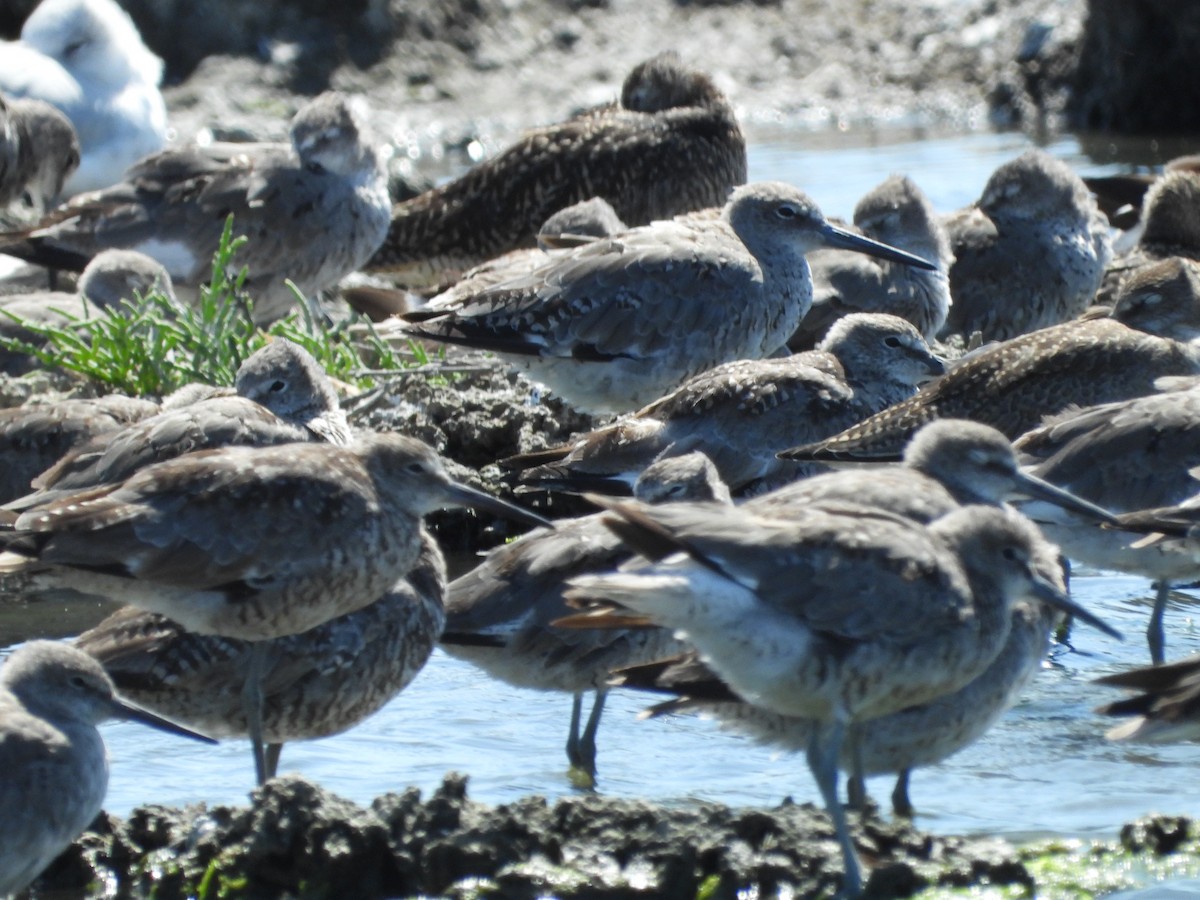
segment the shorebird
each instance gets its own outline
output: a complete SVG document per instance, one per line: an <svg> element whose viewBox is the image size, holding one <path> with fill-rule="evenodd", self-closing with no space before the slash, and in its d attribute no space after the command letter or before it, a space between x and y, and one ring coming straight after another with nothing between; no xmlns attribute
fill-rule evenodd
<svg viewBox="0 0 1200 900"><path fill-rule="evenodd" d="M1200 339L1200 264L1182 257L1169 257L1163 260L1145 265L1128 273L1114 296L1111 317L1122 323L1147 333L1176 340L1192 342Z"/></svg>
<svg viewBox="0 0 1200 900"><path fill-rule="evenodd" d="M112 0L43 0L23 24L19 42L5 43L0 51L0 88L6 95L44 100L61 110L70 120L78 137L81 152L79 167L66 184L67 194L101 189L119 181L125 169L143 157L161 150L166 140L167 122L165 105L158 87L162 72L162 61L145 47L130 17Z"/></svg>
<svg viewBox="0 0 1200 900"><path fill-rule="evenodd" d="M29 493L33 480L71 450L102 434L110 434L158 412L158 404L151 401L119 395L108 395L92 399L60 399L51 404L30 405L0 410L0 497L0 502L8 502Z"/></svg>
<svg viewBox="0 0 1200 900"><path fill-rule="evenodd" d="M93 319L125 300L132 301L156 291L174 300L173 283L165 268L154 259L135 251L104 250L91 260L81 274L76 293L46 291L0 296L0 340L7 339L36 347L44 345L44 337L36 329L51 327L65 330L80 321ZM0 347L0 370L12 375L19 375L37 368L37 359L17 346Z"/></svg>
<svg viewBox="0 0 1200 900"><path fill-rule="evenodd" d="M902 466L843 470L809 478L748 501L743 507L757 514L788 520L801 519L810 507L835 502L855 502L882 509L925 525L963 505L975 503L997 506L1017 496L1039 496L1095 516L1098 521L1111 520L1104 512L1019 469L1011 442L994 428L970 421L947 419L925 425L906 447ZM939 762L976 740L1014 702L1039 666L1047 650L1054 613L1040 604L1022 603L1014 606L1008 638L993 662L965 687L926 703L857 726L855 753L845 748L839 763L848 774L852 804L860 809L865 802L864 775L897 773L892 805L897 814L912 815L913 806L907 792L911 769ZM723 723L765 741L795 749L805 747L814 728L810 721L768 712L746 703L693 655L620 673L618 684L678 694L681 698L653 707L654 715L698 708L712 713ZM1065 590L1056 547L1043 543L1037 567L1046 579Z"/></svg>
<svg viewBox="0 0 1200 900"><path fill-rule="evenodd" d="M685 217L641 227L564 252L527 276L484 289L451 311L431 310L406 314L412 336L492 350L583 412L629 412L666 394L693 375L728 361L768 357L783 345L811 304L811 282L804 254L821 246L848 248L927 269L933 264L829 224L808 196L786 184L765 181L736 189L719 219Z"/></svg>
<svg viewBox="0 0 1200 900"><path fill-rule="evenodd" d="M1200 350L1184 343L1142 333L1105 317L1065 323L978 350L952 366L945 375L913 396L824 441L786 451L783 457L807 460L869 459L892 460L898 458L910 436L922 425L939 417L967 418L991 425L1013 440L1038 425L1044 417L1067 409L1117 401L1154 393L1156 380L1165 376L1200 374Z"/></svg>
<svg viewBox="0 0 1200 900"><path fill-rule="evenodd" d="M1081 179L1067 165L1036 148L999 167L989 179L979 201L944 222L955 259L948 272L953 302L941 334L968 337L979 331L985 341L1003 340L1075 318L1091 304L1111 254L1108 227Z"/></svg>
<svg viewBox="0 0 1200 900"><path fill-rule="evenodd" d="M388 273L410 288L437 285L478 264L515 248L533 246L535 232L548 216L569 205L598 195L611 204L621 220L635 226L724 203L731 189L747 180L745 141L731 106L706 74L686 68L675 54L663 53L636 66L625 80L619 105L606 105L557 124L530 131L504 152L475 166L462 177L394 207L389 235L365 269Z"/></svg>
<svg viewBox="0 0 1200 900"><path fill-rule="evenodd" d="M730 362L692 377L674 392L628 417L595 430L564 446L502 460L502 468L525 468L520 477L523 483L553 489L628 494L639 473L654 460L698 449L711 457L723 481L735 492L752 482L795 467L776 458L777 452L802 441L811 441L834 433L914 393L918 385L943 373L944 367L912 324L889 314L854 313L837 321L817 350L788 357Z"/></svg>
<svg viewBox="0 0 1200 900"><path fill-rule="evenodd" d="M1104 212L1112 226L1128 232L1140 222L1145 196L1162 174L1128 172L1114 175L1096 176L1084 176L1083 181L1096 198L1098 207ZM1163 174L1181 170L1200 172L1200 155L1191 154L1173 158L1163 165Z"/></svg>
<svg viewBox="0 0 1200 900"><path fill-rule="evenodd" d="M207 279L228 215L234 216L233 233L250 239L234 257L233 268L247 267L246 290L254 301L253 318L260 323L278 319L291 309L296 298L284 279L291 280L305 296L334 285L342 276L359 268L384 238L390 208L382 150L348 97L330 91L308 102L291 120L291 144L221 144L173 149L145 158L128 170L123 181L107 189L79 196L27 230L0 235L0 251L35 262L76 269L105 247L136 249L160 261L169 271L181 296L191 301L197 287Z"/></svg>
<svg viewBox="0 0 1200 900"><path fill-rule="evenodd" d="M1175 256L1200 261L1200 176L1200 172L1185 169L1168 172L1155 182L1147 192L1143 203L1142 230L1135 247L1108 266L1097 300L1108 304L1126 278L1145 264Z"/></svg>
<svg viewBox="0 0 1200 900"><path fill-rule="evenodd" d="M410 683L430 657L444 623L445 564L435 540L423 531L420 551L414 568L375 602L303 633L263 642L263 738L266 742L266 777L275 777L283 743L325 737L348 730L371 716ZM190 632L168 618L127 606L77 638L75 646L99 660L123 696L138 704L217 739L247 738L249 729L241 694L255 646L252 642Z"/></svg>
<svg viewBox="0 0 1200 900"><path fill-rule="evenodd" d="M568 692L574 696L566 752L572 768L593 781L596 773L596 735L607 696L609 672L616 668L679 652L684 646L661 628L639 628L626 631L553 629L550 623L572 612L561 599L565 580L578 574L607 570L630 558L631 552L601 523L599 514L556 523L555 530L536 531L492 551L480 565L451 582L448 595L446 628L441 640L445 652L479 667L494 677L519 687ZM702 453L695 452L654 463L643 473L636 486L637 497L649 503L683 500L710 500L730 503L728 489L721 483L711 462ZM581 732L583 693L595 691L593 707Z"/></svg>
<svg viewBox="0 0 1200 900"><path fill-rule="evenodd" d="M1107 733L1109 740L1129 740L1156 743L1198 740L1200 734L1200 656L1193 656L1177 662L1133 669L1096 679L1096 683L1122 688L1134 692L1134 696L1098 707L1096 711L1105 715L1131 717L1129 721L1116 726Z"/></svg>
<svg viewBox="0 0 1200 900"><path fill-rule="evenodd" d="M682 633L741 698L771 712L815 721L806 756L838 835L845 866L843 893L852 896L861 892L861 872L837 790L837 765L847 728L957 690L977 676L1001 650L1010 627L1012 604L1029 595L1098 623L1040 574L1035 565L1042 539L1033 526L1011 511L975 505L955 510L926 527L883 511L849 503L810 508L801 521L776 520L743 508L684 503L653 507L617 500L607 521L634 548L653 562L616 573L575 578L566 597L577 602L600 601ZM602 620L604 611L567 619L567 625Z"/></svg>
<svg viewBox="0 0 1200 900"><path fill-rule="evenodd" d="M1174 389L1130 400L1089 407L1059 415L1015 442L1022 464L1032 473L1118 514L1182 503L1200 488L1189 472L1200 465L1200 379L1166 379L1159 386ZM1070 558L1092 566L1146 575L1158 584L1147 636L1153 662L1162 662L1164 642L1162 620L1171 584L1196 578L1196 565L1164 543L1144 545L1126 531L1098 527L1094 519L1034 500L1021 507Z"/></svg>
<svg viewBox="0 0 1200 900"><path fill-rule="evenodd" d="M4 508L18 512L72 495L76 491L119 483L147 466L192 452L230 446L267 446L317 440L344 447L353 439L330 380L317 362L303 347L278 337L246 359L239 368L235 380L236 396L218 392L187 402L173 397L159 413L79 444L43 470L34 481L34 492L23 491Z"/></svg>
<svg viewBox="0 0 1200 900"><path fill-rule="evenodd" d="M787 344L793 350L804 350L816 345L838 318L854 312L890 313L913 323L927 341L933 341L943 326L951 302L947 270L953 259L947 235L924 194L907 176L893 175L865 195L854 210L854 224L868 237L906 251L936 264L933 270L920 269L839 251L819 251L810 257L814 290L813 306Z"/></svg>
<svg viewBox="0 0 1200 900"><path fill-rule="evenodd" d="M434 451L419 441L397 434L369 434L346 448L316 443L253 447L236 446L188 454L143 468L122 483L85 491L27 510L18 517L0 569L29 576L28 594L66 590L109 598L167 616L191 631L258 642L303 632L375 601L412 568L421 550L421 516L445 505L466 505L531 524L550 526L545 519L451 479ZM256 773L261 783L265 772L261 735L261 679L266 650L253 653L243 693L256 753Z"/></svg>
<svg viewBox="0 0 1200 900"><path fill-rule="evenodd" d="M14 651L0 668L0 766L5 774L0 783L0 893L3 897L22 892L98 815L106 794L109 770L106 750L96 725L109 718L128 719L197 739L209 740L125 703L115 695L111 680L91 657L62 643L33 640Z"/></svg>
<svg viewBox="0 0 1200 900"><path fill-rule="evenodd" d="M61 195L66 180L78 167L80 158L79 143L71 124L63 114L49 104L39 100L6 99L0 94L0 210L19 200L35 214L39 215Z"/></svg>
<svg viewBox="0 0 1200 900"><path fill-rule="evenodd" d="M601 198L593 197L560 210L548 218L538 231L536 247L514 249L469 269L451 285L423 305L427 308L450 309L471 298L478 291L513 278L524 277L551 259L554 250L571 247L627 230L609 203ZM342 296L350 306L375 321L382 321L407 312L414 307L412 293L400 289L360 286L353 286L342 289Z"/></svg>

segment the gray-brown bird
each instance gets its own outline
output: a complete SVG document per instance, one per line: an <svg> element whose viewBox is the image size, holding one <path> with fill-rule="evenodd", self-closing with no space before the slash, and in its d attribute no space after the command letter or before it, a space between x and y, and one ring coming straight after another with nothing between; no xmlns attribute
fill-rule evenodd
<svg viewBox="0 0 1200 900"><path fill-rule="evenodd" d="M291 124L291 144L223 144L173 149L145 158L128 170L124 183L78 196L29 230L0 236L2 251L34 262L79 270L101 249L115 247L139 250L166 265L181 296L188 300L209 276L227 217L234 215L234 234L249 238L233 259L233 268L247 267L245 288L254 301L254 321L270 322L291 310L296 297L284 281L290 279L305 296L335 285L341 277L361 267L385 236L390 209L382 151L354 104L342 94L326 92L299 109Z"/></svg>
<svg viewBox="0 0 1200 900"><path fill-rule="evenodd" d="M837 319L857 311L893 314L912 323L927 341L934 341L945 322L951 301L947 272L953 258L946 232L925 195L909 177L894 174L865 195L854 208L854 225L866 236L917 255L936 265L934 270L925 270L844 251L818 251L809 258L814 286L814 303L787 345L794 350L810 349L820 341Z"/></svg>
<svg viewBox="0 0 1200 900"><path fill-rule="evenodd" d="M933 263L831 225L808 196L786 183L762 182L742 186L733 193L720 218L684 217L659 222L596 241L558 255L528 275L484 289L450 310L434 309L406 314L409 335L494 351L579 410L592 413L632 411L667 394L695 374L732 360L765 358L782 347L812 303L812 286L805 254L822 246L844 248L928 269Z"/></svg>
<svg viewBox="0 0 1200 900"><path fill-rule="evenodd" d="M518 247L532 247L538 227L554 212L597 195L610 203L621 220L635 227L693 210L723 205L731 189L745 182L747 170L745 141L730 104L706 74L685 67L674 53L663 53L636 66L625 80L620 103L595 108L561 123L530 131L504 152L475 166L462 177L395 206L388 236L365 269L389 274L408 287L444 284L468 269Z"/></svg>
<svg viewBox="0 0 1200 900"><path fill-rule="evenodd" d="M465 505L532 524L549 526L547 520L451 479L434 451L419 441L396 434L371 434L344 448L317 443L256 447L228 447L189 454L141 469L125 482L82 492L24 511L17 519L8 552L0 555L0 569L30 575L29 592L70 590L132 604L169 617L191 631L259 642L302 632L359 609L379 598L413 567L421 550L422 516L444 505ZM264 651L254 653L243 693L260 781L264 778L260 682L266 657Z"/></svg>
<svg viewBox="0 0 1200 900"><path fill-rule="evenodd" d="M966 338L979 331L985 341L1004 340L1072 319L1091 305L1112 253L1107 224L1079 176L1064 163L1035 148L998 168L990 177L978 202L945 221L955 259L948 272L953 302L941 335L959 335Z"/></svg>
<svg viewBox="0 0 1200 900"><path fill-rule="evenodd" d="M300 634L264 641L263 738L266 742L266 777L275 777L283 743L331 736L353 727L377 711L412 681L430 657L443 627L446 586L445 564L435 540L426 533L421 536L421 550L413 569L380 598L358 610ZM249 727L241 693L256 644L248 641L191 632L168 618L127 606L80 636L74 645L99 660L121 693L133 702L217 739L249 737Z"/></svg>
<svg viewBox="0 0 1200 900"><path fill-rule="evenodd" d="M0 668L0 790L0 897L20 893L96 818L106 795L109 771L106 749L96 726L109 718L129 719L197 739L209 740L128 704L117 697L111 680L95 660L70 646L50 641L32 641L16 649Z"/></svg>
<svg viewBox="0 0 1200 900"><path fill-rule="evenodd" d="M785 458L824 461L843 459L897 460L911 435L924 423L943 417L964 418L992 425L1012 440L1040 424L1042 418L1075 406L1082 407L1155 393L1155 382L1163 376L1200 374L1200 347L1149 335L1105 317L1064 323L993 345L987 345L955 364L946 375L911 397L826 440L785 452Z"/></svg>
<svg viewBox="0 0 1200 900"><path fill-rule="evenodd" d="M33 214L40 214L60 196L65 182L78 167L80 159L79 142L69 120L55 108L40 100L7 99L0 94L0 210L19 200Z"/></svg>

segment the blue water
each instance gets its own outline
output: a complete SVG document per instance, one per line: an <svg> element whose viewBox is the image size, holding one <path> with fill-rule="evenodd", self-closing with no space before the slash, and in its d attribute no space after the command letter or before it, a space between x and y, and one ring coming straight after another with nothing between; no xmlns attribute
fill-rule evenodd
<svg viewBox="0 0 1200 900"><path fill-rule="evenodd" d="M1024 699L981 742L939 767L917 772L911 788L920 826L941 833L982 833L1021 837L1052 834L1113 838L1121 824L1154 810L1200 817L1200 797L1186 787L1200 783L1200 748L1191 745L1154 747L1109 744L1102 736L1108 724L1090 711L1114 692L1089 683L1094 677L1149 660L1143 636L1151 593L1146 579L1103 573L1081 573L1072 583L1075 596L1129 635L1123 644L1085 629L1074 634L1074 649L1058 649ZM437 652L412 686L372 719L345 735L286 747L280 770L301 772L335 792L359 802L413 785L428 793L451 769L470 774L470 794L477 800L498 804L531 793L555 797L572 793L563 752L570 698L511 688ZM642 698L617 692L611 697L599 735L599 790L606 794L682 802L695 798L734 804L776 804L784 797L820 802L802 759L753 744L698 718L637 721ZM849 218L858 197L894 171L911 175L941 211L952 211L977 197L990 171L1031 144L1024 135L979 133L944 136L896 134L751 135L750 178L788 180L808 190L828 214ZM235 741L211 749L123 723L103 728L113 762L107 809L119 815L142 803L243 803L254 779L248 746ZM1172 659L1200 650L1195 601L1186 597L1167 614L1168 652ZM1090 160L1072 138L1047 147L1085 174L1115 171L1115 163ZM869 787L885 804L892 785L878 778Z"/></svg>

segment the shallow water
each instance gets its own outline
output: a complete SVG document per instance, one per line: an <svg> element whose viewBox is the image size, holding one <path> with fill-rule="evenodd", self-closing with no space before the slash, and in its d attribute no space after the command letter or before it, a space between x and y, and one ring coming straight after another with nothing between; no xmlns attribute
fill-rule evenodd
<svg viewBox="0 0 1200 900"><path fill-rule="evenodd" d="M1116 694L1088 682L1100 675L1148 661L1143 633L1149 608L1150 587L1146 579L1103 573L1078 573L1073 582L1074 596L1128 634L1124 644L1082 628L1073 635L1074 648L1058 648L1023 700L982 741L941 766L916 773L911 790L921 826L940 833L988 833L1020 838L1051 833L1112 838L1121 824L1152 811L1200 816L1200 798L1187 788L1200 780L1200 748L1193 746L1146 747L1109 744L1102 736L1108 724L1089 710ZM281 770L297 770L342 795L363 803L381 793L414 785L428 793L449 769L469 773L471 797L496 804L533 792L553 797L571 793L563 751L570 698L510 688L438 652L412 686L372 719L346 735L285 748ZM820 802L802 759L755 745L696 717L638 722L641 697L617 692L610 699L599 734L599 790L607 794L684 802L694 797L731 804L776 804L785 796ZM764 133L751 136L750 178L790 180L810 192L828 214L849 218L857 198L892 172L911 174L940 211L952 211L977 197L990 171L1031 144L1027 136L1012 134L931 135L923 133L794 135ZM121 815L140 803L243 802L254 778L247 744L232 741L212 749L119 722L103 727L113 762L107 809ZM1174 659L1200 650L1194 598L1182 596L1167 614L1168 654ZM72 633L86 626L79 618L56 627L46 624L44 607L36 624L11 609L0 616L0 644L49 631ZM1090 159L1075 139L1063 139L1047 147L1086 174L1115 171L1117 150L1099 141L1101 160ZM1142 162L1175 152L1142 143L1133 149ZM876 778L869 786L886 807L891 783Z"/></svg>

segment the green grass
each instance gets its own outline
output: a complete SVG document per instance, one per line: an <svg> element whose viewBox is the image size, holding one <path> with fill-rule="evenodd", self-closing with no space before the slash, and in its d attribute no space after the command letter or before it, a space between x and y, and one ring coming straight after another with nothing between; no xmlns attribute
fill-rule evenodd
<svg viewBox="0 0 1200 900"><path fill-rule="evenodd" d="M355 316L331 325L310 311L310 306L294 286L298 310L264 330L252 323L253 300L245 290L246 269L232 271L232 256L247 242L245 236L234 236L232 215L226 222L219 248L214 256L212 278L200 291L197 307L176 304L160 292L122 302L119 307L92 318L71 317L69 326L47 326L26 321L14 314L0 310L43 339L42 345L0 336L0 348L36 357L45 367L73 372L112 390L134 395L164 395L192 382L232 386L240 362L278 335L307 348L332 377L360 388L373 387L378 373L425 365L430 361L419 345L410 344L410 355L402 354L378 336L370 323Z"/></svg>

